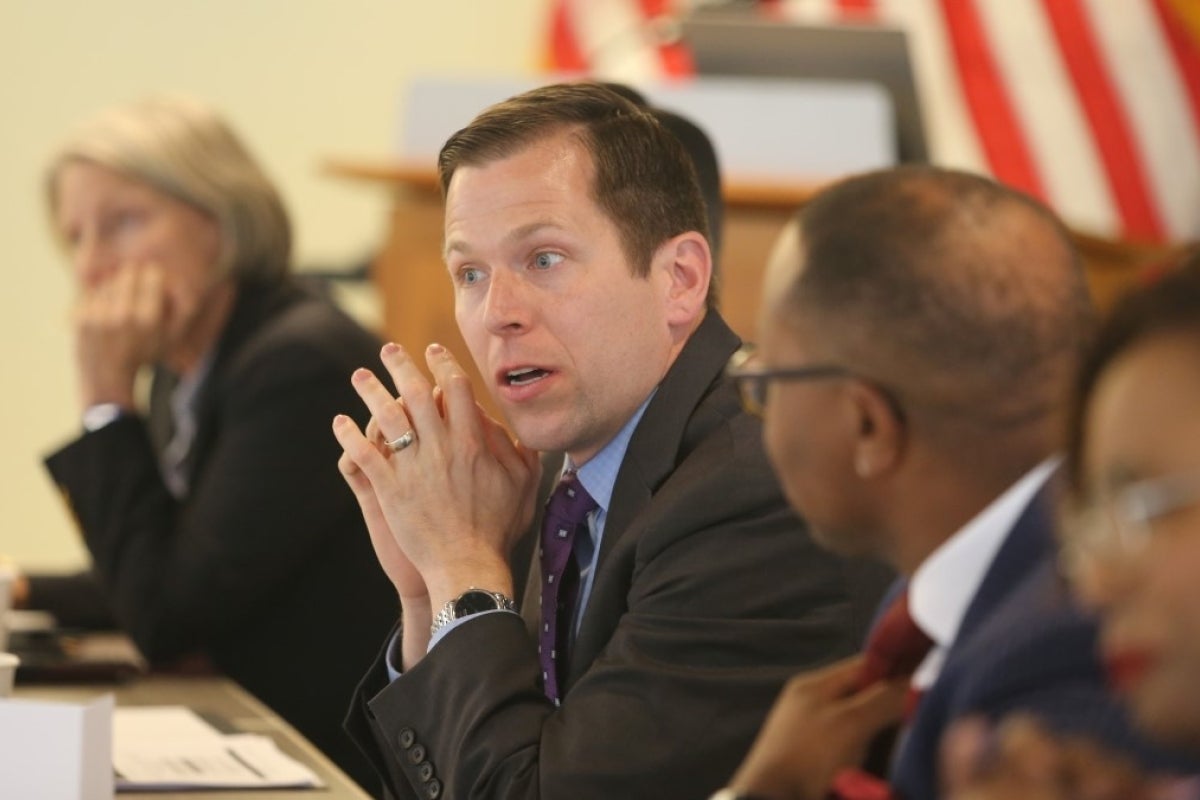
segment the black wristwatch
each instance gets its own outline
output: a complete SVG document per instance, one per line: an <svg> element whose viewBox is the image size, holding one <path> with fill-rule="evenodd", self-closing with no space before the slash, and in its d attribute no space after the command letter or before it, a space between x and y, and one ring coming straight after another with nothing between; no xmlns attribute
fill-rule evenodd
<svg viewBox="0 0 1200 800"><path fill-rule="evenodd" d="M497 592L470 587L467 591L445 604L434 617L431 627L431 635L436 635L439 630L455 620L486 611L503 610L515 611L515 602L505 595Z"/></svg>

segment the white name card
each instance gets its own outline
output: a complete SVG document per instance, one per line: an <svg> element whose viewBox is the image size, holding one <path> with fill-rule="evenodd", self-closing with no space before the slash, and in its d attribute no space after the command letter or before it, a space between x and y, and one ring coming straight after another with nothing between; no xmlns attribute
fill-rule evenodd
<svg viewBox="0 0 1200 800"><path fill-rule="evenodd" d="M113 696L109 694L84 703L14 699L0 699L0 796L15 798L37 798L41 800L113 800L114 782L112 762Z"/></svg>

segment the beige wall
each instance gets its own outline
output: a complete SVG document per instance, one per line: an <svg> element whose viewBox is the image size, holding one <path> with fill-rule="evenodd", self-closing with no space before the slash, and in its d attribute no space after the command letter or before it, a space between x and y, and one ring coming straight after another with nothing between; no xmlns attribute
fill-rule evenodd
<svg viewBox="0 0 1200 800"><path fill-rule="evenodd" d="M454 0L445 3L408 0L57 0L0 0L0 256L6 269L0 294L0 361L7 384L0 393L0 549L28 567L62 567L83 562L84 552L39 462L42 454L77 430L77 411L64 321L71 286L47 232L39 192L40 169L56 140L72 122L106 105L160 90L182 90L207 98L228 114L281 187L297 224L299 264L348 262L371 250L383 232L387 199L381 192L324 176L318 166L325 157L384 157L391 151L405 83L419 74L520 75L537 70L546 0Z"/></svg>

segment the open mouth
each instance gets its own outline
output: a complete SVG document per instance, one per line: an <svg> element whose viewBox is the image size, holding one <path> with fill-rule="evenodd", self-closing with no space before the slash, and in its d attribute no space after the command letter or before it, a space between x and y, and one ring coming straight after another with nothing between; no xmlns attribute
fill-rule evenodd
<svg viewBox="0 0 1200 800"><path fill-rule="evenodd" d="M541 380L551 374L546 370L533 367L526 367L508 371L504 375L504 382L510 386L526 386Z"/></svg>

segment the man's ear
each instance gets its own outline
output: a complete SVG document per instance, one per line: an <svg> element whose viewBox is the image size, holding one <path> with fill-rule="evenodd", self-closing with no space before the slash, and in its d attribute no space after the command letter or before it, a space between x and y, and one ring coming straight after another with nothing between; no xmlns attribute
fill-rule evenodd
<svg viewBox="0 0 1200 800"><path fill-rule="evenodd" d="M854 444L853 465L856 475L861 479L867 480L879 477L897 468L902 462L906 444L907 430L894 403L880 388L860 380L853 380L848 389L853 411L857 415L858 429Z"/></svg>
<svg viewBox="0 0 1200 800"><path fill-rule="evenodd" d="M712 278L712 261L708 241L699 232L686 232L672 238L662 245L656 253L653 269L660 273L666 287L665 300L668 312L668 323L674 326L688 326L704 314L709 286Z"/></svg>

